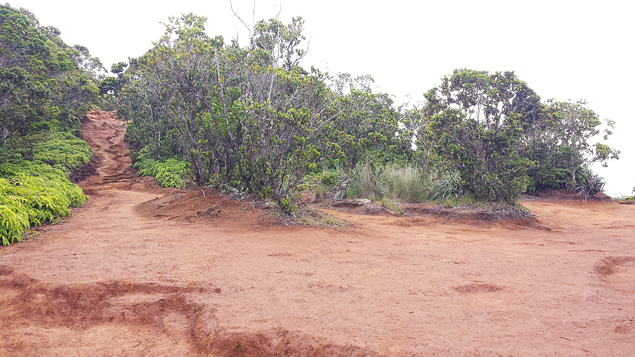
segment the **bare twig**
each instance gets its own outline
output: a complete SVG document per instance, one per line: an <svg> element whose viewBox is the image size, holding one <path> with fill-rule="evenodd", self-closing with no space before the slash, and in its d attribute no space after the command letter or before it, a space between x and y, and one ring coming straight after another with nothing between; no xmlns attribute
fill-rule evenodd
<svg viewBox="0 0 635 357"><path fill-rule="evenodd" d="M230 6L232 11L234 15L245 27L248 31L250 36L250 39L254 37L253 36L252 28L245 23L235 10L234 10L232 1L230 0ZM254 0L253 12L253 16L255 20L255 0Z"/></svg>

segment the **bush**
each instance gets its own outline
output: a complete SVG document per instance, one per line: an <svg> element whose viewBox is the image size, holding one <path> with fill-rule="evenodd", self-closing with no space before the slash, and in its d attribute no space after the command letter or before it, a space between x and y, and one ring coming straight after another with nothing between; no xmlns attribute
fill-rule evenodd
<svg viewBox="0 0 635 357"><path fill-rule="evenodd" d="M32 163L28 161L21 161L17 163L0 163L0 236L3 245L8 245L16 241L21 241L23 233L32 225L40 225L46 222L52 223L58 218L70 215L69 206L75 207L85 204L86 198L80 187L70 182L66 173L61 170L45 164Z"/></svg>
<svg viewBox="0 0 635 357"><path fill-rule="evenodd" d="M138 169L137 175L142 176L154 176L159 184L164 187L168 187L181 188L185 186L185 182L191 175L191 167L189 163L175 158L170 158L166 160L157 160L145 158L140 155L133 166L134 168Z"/></svg>
<svg viewBox="0 0 635 357"><path fill-rule="evenodd" d="M337 182L337 177L333 172L326 170L321 173L320 178L320 182L324 185L328 186L332 186L336 184Z"/></svg>

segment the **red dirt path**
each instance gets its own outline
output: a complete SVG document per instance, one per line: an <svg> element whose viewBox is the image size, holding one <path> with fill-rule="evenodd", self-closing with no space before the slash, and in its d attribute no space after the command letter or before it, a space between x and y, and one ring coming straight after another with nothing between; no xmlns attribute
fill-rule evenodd
<svg viewBox="0 0 635 357"><path fill-rule="evenodd" d="M211 190L186 192L159 188L153 180L134 177L119 121L107 112L90 112L82 132L100 160L96 166L98 174L80 183L91 199L64 223L40 228L40 236L0 250L0 356L484 356L631 356L635 354L635 206L574 201L528 201L522 203L539 216L540 224L551 229L488 227L469 225L449 225L434 217L405 218L352 215L336 211L330 212L352 224L344 228L275 227L267 223L262 211L248 203L224 200Z"/></svg>

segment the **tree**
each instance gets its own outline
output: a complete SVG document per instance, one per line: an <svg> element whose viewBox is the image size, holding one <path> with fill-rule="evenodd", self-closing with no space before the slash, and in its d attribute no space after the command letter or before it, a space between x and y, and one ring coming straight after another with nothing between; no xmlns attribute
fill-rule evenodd
<svg viewBox="0 0 635 357"><path fill-rule="evenodd" d="M541 107L539 96L512 72L497 72L491 75L487 72L463 69L454 71L452 75L444 77L440 86L432 89L424 95L427 101L423 113L428 124L426 130L419 131L419 141L432 141L434 153L444 160L447 166L458 171L461 177L463 187L480 200L499 202L515 203L520 194L525 190L527 183L526 169L531 165L529 160L520 156L516 147L523 136L523 129L529 127L538 119ZM420 137L428 133L432 138Z"/></svg>
<svg viewBox="0 0 635 357"><path fill-rule="evenodd" d="M280 21L276 19L271 19L268 21L260 21L254 26L251 42L252 49L262 49L272 57L271 60L279 62L284 69L288 71L294 68L306 54L306 50L298 48L302 41L307 38L302 34L304 27L304 20L300 17L294 17L291 24L285 25Z"/></svg>
<svg viewBox="0 0 635 357"><path fill-rule="evenodd" d="M254 32L259 39L252 38L248 47L244 48L235 43L226 46L222 37L208 37L204 31L205 18L190 14L177 18L170 18L165 34L158 43L126 72L130 79L121 90L127 104L120 112L129 114L133 120L129 130L135 138L152 137L159 151L162 136L168 134L177 139L172 154L182 153L191 165L198 185L208 183L212 177L220 177L228 184L236 188L257 193L274 200L287 212L292 211L297 183L314 167L320 153L316 149L316 136L320 129L337 115L337 110L332 104L324 75L316 70L306 71L299 66L293 57L279 55L281 50L292 51L303 37L276 21L260 22ZM152 131L152 135L143 135L146 130Z"/></svg>
<svg viewBox="0 0 635 357"><path fill-rule="evenodd" d="M9 138L17 134L22 135L26 135L40 130L49 126L49 124L39 119L45 109L45 105L49 103L50 91L40 82L36 81L28 71L19 67L15 66L10 68L0 67L0 147L4 146Z"/></svg>
<svg viewBox="0 0 635 357"><path fill-rule="evenodd" d="M0 5L0 75L2 79L0 86L0 146L6 145L13 136L22 136L55 126L73 130L79 130L79 116L97 96L97 88L89 70L96 70L100 65L99 60L91 57L87 49L81 46L69 47L61 39L59 30L53 27L41 27L35 15L23 9L18 10L6 5Z"/></svg>
<svg viewBox="0 0 635 357"><path fill-rule="evenodd" d="M127 66L128 68L128 63L124 62L119 62L112 65L111 68L111 72L117 76L115 77L106 77L101 79L98 86L100 95L107 95L117 96L123 87L125 83L125 78L124 73Z"/></svg>
<svg viewBox="0 0 635 357"><path fill-rule="evenodd" d="M587 102L583 100L572 102L559 102L552 100L548 100L545 105L539 122L526 131L526 144L523 148L523 155L534 162L535 166L530 169L529 173L534 190L541 187L566 187L574 190L579 179L578 172L594 163L599 162L606 166L609 160L619 159L619 151L599 142L592 146L588 141L601 133L600 128L602 121L595 112L587 108ZM605 142L611 134L615 123L607 119L603 137Z"/></svg>
<svg viewBox="0 0 635 357"><path fill-rule="evenodd" d="M408 145L404 143L403 136L399 136L400 130L399 125L400 113L394 108L391 96L385 93L373 93L371 85L374 81L370 75L354 77L347 73L340 73L333 79L331 89L341 111L335 118L320 134L320 138L323 142L322 151L340 160L346 169L353 169L360 161L367 160L380 162L385 161L397 152L402 152Z"/></svg>

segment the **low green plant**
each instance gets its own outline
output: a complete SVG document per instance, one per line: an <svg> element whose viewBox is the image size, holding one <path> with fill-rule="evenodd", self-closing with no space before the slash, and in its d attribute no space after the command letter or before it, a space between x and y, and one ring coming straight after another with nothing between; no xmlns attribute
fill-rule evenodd
<svg viewBox="0 0 635 357"><path fill-rule="evenodd" d="M341 199L346 197L353 198L366 198L372 201L377 201L383 198L395 198L405 202L422 202L428 199L430 188L430 177L428 173L421 169L410 165L400 165L392 164L384 166L375 165L368 162L360 163L360 164L351 170L345 170L339 169L334 172L336 177L335 192L335 199Z"/></svg>
<svg viewBox="0 0 635 357"><path fill-rule="evenodd" d="M133 166L134 168L138 169L137 175L142 176L154 176L159 184L164 187L168 187L181 188L185 186L185 182L191 177L192 173L190 164L186 161L180 160L175 158L171 158L164 160L156 160L139 156Z"/></svg>
<svg viewBox="0 0 635 357"><path fill-rule="evenodd" d="M323 196L326 194L327 190L326 186L322 185L316 185L313 190L317 198L325 197Z"/></svg>
<svg viewBox="0 0 635 357"><path fill-rule="evenodd" d="M69 207L75 207L85 204L86 198L80 187L70 182L66 173L59 169L43 163L34 163L22 160L18 162L11 163L7 162L0 164L0 237L3 245L8 245L16 241L21 241L24 233L32 225L40 225L46 222L53 223L56 219L70 215Z"/></svg>
<svg viewBox="0 0 635 357"><path fill-rule="evenodd" d="M460 176L456 173L443 173L440 177L433 181L431 185L431 193L430 198L434 200L446 200L452 198L457 199L465 194L463 190Z"/></svg>
<svg viewBox="0 0 635 357"><path fill-rule="evenodd" d="M310 207L303 206L292 214L298 224L311 226L316 227L339 227L345 225L344 221L327 213L321 211Z"/></svg>
<svg viewBox="0 0 635 357"><path fill-rule="evenodd" d="M428 192L430 184L430 179L428 174L419 168L407 165L403 166L391 165L387 165L382 174L382 178L387 185L391 197L398 198L402 201L407 202L424 202L428 197Z"/></svg>
<svg viewBox="0 0 635 357"><path fill-rule="evenodd" d="M48 140L36 144L33 148L33 161L40 161L46 163L67 173L73 172L82 166L86 164L92 159L93 155L91 148L87 143L68 132L56 132L52 134Z"/></svg>
<svg viewBox="0 0 635 357"><path fill-rule="evenodd" d="M345 197L354 198L366 198L374 201L383 197L388 194L388 188L381 176L382 170L368 162L360 164L351 170L338 170L337 175L336 192L335 199L340 199Z"/></svg>
<svg viewBox="0 0 635 357"><path fill-rule="evenodd" d="M583 196L586 202L588 197L599 193L603 193L605 184L604 179L597 174L593 172L587 168L583 168L579 173L576 178L576 182L575 189L579 195Z"/></svg>
<svg viewBox="0 0 635 357"><path fill-rule="evenodd" d="M386 197L385 196L380 200L380 204L384 207L391 210L402 213L403 211L402 207L398 204L392 201Z"/></svg>
<svg viewBox="0 0 635 357"><path fill-rule="evenodd" d="M325 170L320 174L320 182L324 185L328 186L332 186L336 184L337 182L337 178L336 174L331 171Z"/></svg>

